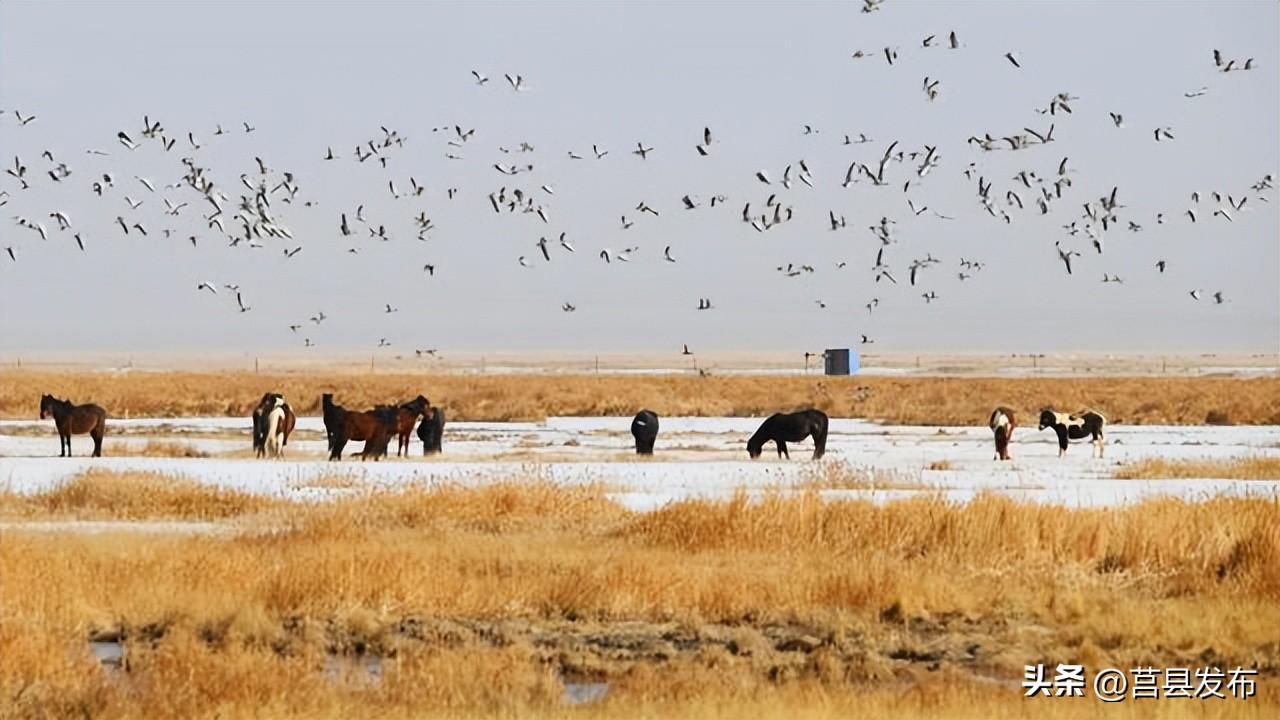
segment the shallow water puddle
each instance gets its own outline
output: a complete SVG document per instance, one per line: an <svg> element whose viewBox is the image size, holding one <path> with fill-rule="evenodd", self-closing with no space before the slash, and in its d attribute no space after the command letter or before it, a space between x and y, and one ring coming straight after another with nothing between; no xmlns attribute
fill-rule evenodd
<svg viewBox="0 0 1280 720"><path fill-rule="evenodd" d="M350 680L367 682L375 684L381 681L384 671L384 661L380 655L370 654L351 656L328 653L325 658L323 669L323 673L326 678L332 681Z"/></svg>
<svg viewBox="0 0 1280 720"><path fill-rule="evenodd" d="M566 705L578 705L596 702L603 700L609 691L609 682L565 682L561 702Z"/></svg>
<svg viewBox="0 0 1280 720"><path fill-rule="evenodd" d="M100 664L109 671L119 671L123 669L124 648L123 643L116 641L96 641L90 640L88 644L91 651Z"/></svg>

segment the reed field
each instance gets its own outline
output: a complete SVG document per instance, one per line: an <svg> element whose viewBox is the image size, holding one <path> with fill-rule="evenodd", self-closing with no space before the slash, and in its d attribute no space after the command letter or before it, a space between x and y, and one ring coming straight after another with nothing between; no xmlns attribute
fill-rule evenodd
<svg viewBox="0 0 1280 720"><path fill-rule="evenodd" d="M1169 479L1192 478L1230 478L1252 480L1280 480L1280 457L1267 457L1238 458L1223 460L1168 460L1160 458L1149 458L1129 463L1116 472L1115 477L1122 479Z"/></svg>
<svg viewBox="0 0 1280 720"><path fill-rule="evenodd" d="M1019 683L1025 663L1082 663L1089 667L1257 667L1259 696L1246 700L1129 701L1105 708L1108 716L1262 718L1280 713L1280 501L1269 499L1154 500L1113 508L1071 509L986 495L963 505L927 496L895 502L821 501L816 493L676 502L649 513L633 513L610 500L601 486L566 488L520 477L482 487L436 486L377 491L335 482L329 502L305 502L250 495L159 475L123 475L97 470L42 493L0 495L0 717L606 717L1093 716L1103 710L1097 699L1024 699ZM210 534L77 533L78 520L213 521L229 531ZM564 705L565 683L608 683L605 697L581 706ZM122 644L121 662L101 668L90 652L89 641ZM21 529L21 521L65 522L63 531Z"/></svg>
<svg viewBox="0 0 1280 720"><path fill-rule="evenodd" d="M1003 378L766 376L614 375L511 375L303 373L291 374L152 372L54 372L10 369L0 372L0 418L35 418L41 393L102 405L112 417L247 416L265 392L282 392L298 414L319 415L321 392L334 392L337 403L354 408L407 400L421 393L448 410L450 420L536 420L551 416L628 416L645 407L663 416L755 416L814 406L834 417L865 418L895 424L984 425L993 407L1003 404L1017 410L1021 426L1035 425L1040 409L1049 405L1069 413L1088 407L1101 411L1112 424L1280 424L1280 378L1168 377Z"/></svg>

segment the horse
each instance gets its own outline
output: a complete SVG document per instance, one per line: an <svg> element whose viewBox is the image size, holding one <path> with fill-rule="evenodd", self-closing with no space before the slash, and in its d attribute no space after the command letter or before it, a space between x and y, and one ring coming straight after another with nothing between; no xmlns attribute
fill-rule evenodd
<svg viewBox="0 0 1280 720"><path fill-rule="evenodd" d="M263 449L268 457L279 458L283 456L283 445L281 441L285 415L283 404L276 399L262 421L265 440Z"/></svg>
<svg viewBox="0 0 1280 720"><path fill-rule="evenodd" d="M635 447L637 455L652 455L655 441L659 431L659 417L653 412L643 408L634 418L630 429L635 441Z"/></svg>
<svg viewBox="0 0 1280 720"><path fill-rule="evenodd" d="M995 409L989 418L989 426L994 434L996 456L992 459L1005 460L1011 459L1008 449L1013 432L1017 425L1015 413L1007 407L1001 406Z"/></svg>
<svg viewBox="0 0 1280 720"><path fill-rule="evenodd" d="M284 414L277 424L277 433L283 435L283 439L278 450L273 456L283 457L283 449L287 444L288 438L296 426L296 416L289 405L280 393L265 393L260 402L253 412L253 445L256 455L260 458L267 454L267 444L269 440L268 430L265 420L273 408L278 405Z"/></svg>
<svg viewBox="0 0 1280 720"><path fill-rule="evenodd" d="M59 400L47 394L41 396L40 409L40 419L53 418L60 437L60 457L71 457L71 435L89 433L94 441L93 457L101 457L102 444L107 414L103 408L95 404L75 405L68 400Z"/></svg>
<svg viewBox="0 0 1280 720"><path fill-rule="evenodd" d="M356 416L372 417L374 421L372 429L365 437L365 444L360 454L362 460L367 460L371 458L375 461L388 455L388 447L391 436L398 432L398 421L400 410L397 406L378 405L373 410L362 413L347 413L347 423L351 423Z"/></svg>
<svg viewBox="0 0 1280 720"><path fill-rule="evenodd" d="M336 405L333 401L333 393L323 393L322 398L322 405L323 421L325 426L329 450L332 454L333 444L340 433L346 411L342 406Z"/></svg>
<svg viewBox="0 0 1280 720"><path fill-rule="evenodd" d="M391 433L397 432L397 422L398 408L389 406L377 406L373 410L361 412L347 410L333 403L332 394L325 393L322 398L325 417L326 429L329 435L330 461L340 460L342 452L349 441L365 441L365 446L360 453L362 459L377 458L387 454L387 447Z"/></svg>
<svg viewBox="0 0 1280 720"><path fill-rule="evenodd" d="M828 416L819 410L810 409L788 414L776 413L766 419L747 443L747 449L751 458L756 459L761 455L764 444L770 440L775 441L779 457L785 456L789 459L786 443L802 441L812 435L815 447L813 459L819 459L824 456L828 425Z"/></svg>
<svg viewBox="0 0 1280 720"><path fill-rule="evenodd" d="M430 405L429 400L422 395L418 395L414 400L399 405L396 421L397 426L396 430L399 442L397 456L408 456L411 435L418 418L425 415Z"/></svg>
<svg viewBox="0 0 1280 720"><path fill-rule="evenodd" d="M440 407L429 407L425 411L417 433L419 438L423 443L424 456L442 452L442 437L445 424L445 413Z"/></svg>
<svg viewBox="0 0 1280 720"><path fill-rule="evenodd" d="M1057 435L1059 443L1059 457L1064 456L1068 446L1069 439L1080 439L1090 437L1097 458L1103 458L1105 416L1093 410L1084 410L1076 414L1059 413L1050 408L1042 409L1038 427L1041 431L1048 427L1052 427Z"/></svg>

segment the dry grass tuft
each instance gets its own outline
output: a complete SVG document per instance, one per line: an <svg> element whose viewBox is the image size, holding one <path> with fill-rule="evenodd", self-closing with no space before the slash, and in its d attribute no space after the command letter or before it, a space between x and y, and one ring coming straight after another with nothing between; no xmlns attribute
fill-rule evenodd
<svg viewBox="0 0 1280 720"><path fill-rule="evenodd" d="M1218 460L1168 460L1160 458L1145 459L1125 464L1113 476L1120 479L1165 479L1208 478L1258 480L1280 480L1280 456L1259 456Z"/></svg>
<svg viewBox="0 0 1280 720"><path fill-rule="evenodd" d="M306 374L49 372L29 370L7 370L0 374L0 417L33 418L40 393L49 392L81 402L98 402L114 417L247 416L265 391L282 391L298 414L318 416L321 392L334 392L339 403L352 408L403 400L419 392L448 409L450 420L536 420L552 415L589 416L630 415L645 406L664 416L764 416L776 411L815 407L837 417L863 417L894 423L930 425L983 425L995 404L1009 405L1028 423L1045 404L1072 411L1085 407L1099 408L1112 423L1200 425L1211 411L1238 424L1280 424L1280 380L1269 378L939 378L759 376L593 376L310 373Z"/></svg>
<svg viewBox="0 0 1280 720"><path fill-rule="evenodd" d="M828 490L861 490L894 489L921 490L931 488L920 481L919 473L913 474L899 470L853 465L846 461L826 459L820 463L810 463L803 467L797 480L780 489L811 490L817 491Z"/></svg>
<svg viewBox="0 0 1280 720"><path fill-rule="evenodd" d="M122 442L110 442L104 444L104 454L108 456L128 456L182 458L207 458L212 456L208 453L200 450L192 444L183 442L149 440L141 446Z"/></svg>

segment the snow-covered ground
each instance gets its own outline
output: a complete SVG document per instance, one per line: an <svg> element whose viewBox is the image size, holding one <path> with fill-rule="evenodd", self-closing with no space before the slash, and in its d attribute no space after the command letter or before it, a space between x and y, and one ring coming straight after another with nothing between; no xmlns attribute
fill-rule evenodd
<svg viewBox="0 0 1280 720"><path fill-rule="evenodd" d="M1280 427L1115 426L1108 428L1106 460L1093 460L1088 443L1073 446L1060 460L1052 432L1020 427L1015 434L1012 463L994 462L991 432L984 427L888 426L857 420L831 420L826 461L813 464L811 442L790 445L792 460L778 460L770 444L761 460L749 461L744 444L761 420L757 418L662 418L656 457L639 460L633 453L628 418L552 418L540 423L458 422L447 426L444 455L422 459L420 443L413 437L412 457L404 460L326 462L322 420L304 416L283 460L267 461L250 458L248 418L183 418L111 420L107 458L88 458L92 443L85 435L73 438L74 459L57 458L57 437L50 421L0 421L0 488L29 493L54 486L89 468L152 471L254 492L302 498L322 498L342 490L334 486L391 486L408 483L479 483L506 480L543 480L566 484L602 483L616 499L635 509L649 509L686 497L726 497L741 489L752 494L817 487L826 496L883 500L930 492L961 501L987 490L1037 502L1104 506L1161 494L1197 499L1221 494L1279 496L1280 481L1196 480L1118 480L1111 477L1119 464L1142 458L1229 458L1280 454ZM822 467L840 463L877 472L877 488L827 480ZM180 444L209 457L182 458L130 456L152 440ZM333 482L333 476L346 476L350 482Z"/></svg>

